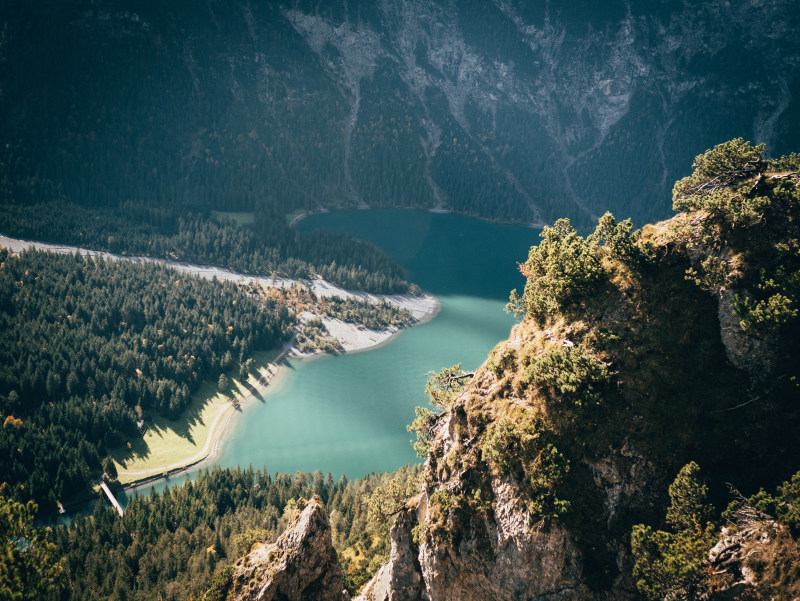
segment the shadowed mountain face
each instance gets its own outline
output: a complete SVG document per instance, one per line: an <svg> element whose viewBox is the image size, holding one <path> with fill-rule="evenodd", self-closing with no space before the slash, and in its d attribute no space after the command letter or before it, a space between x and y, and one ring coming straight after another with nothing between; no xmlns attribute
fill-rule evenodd
<svg viewBox="0 0 800 601"><path fill-rule="evenodd" d="M546 223L565 215L582 227L607 210L642 222L667 215L671 183L684 174L694 154L735 135L766 143L775 156L793 149L800 127L800 20L792 0L734 2L702 1L588 2L577 0L532 3L518 0L354 0L343 2L72 0L4 3L0 11L0 138L0 176L4 201L19 204L66 198L94 206L165 205L192 210L252 211L271 215L314 207L405 206L448 209L499 220Z"/></svg>

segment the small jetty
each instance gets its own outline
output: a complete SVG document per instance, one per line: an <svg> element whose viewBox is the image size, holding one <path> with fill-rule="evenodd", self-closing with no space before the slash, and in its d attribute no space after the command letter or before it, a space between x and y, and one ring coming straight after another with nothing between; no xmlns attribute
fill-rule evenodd
<svg viewBox="0 0 800 601"><path fill-rule="evenodd" d="M110 489L107 485L105 481L101 481L99 485L108 498L113 506L117 511L120 516L123 516L123 509L115 497Z"/></svg>

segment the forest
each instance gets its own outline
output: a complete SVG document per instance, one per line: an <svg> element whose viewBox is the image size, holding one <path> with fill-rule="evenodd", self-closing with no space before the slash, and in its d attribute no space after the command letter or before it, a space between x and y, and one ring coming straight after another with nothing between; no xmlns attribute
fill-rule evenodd
<svg viewBox="0 0 800 601"><path fill-rule="evenodd" d="M296 2L291 10L276 1L238 4L229 10L221 2L131 2L127 0L46 0L0 5L3 36L0 45L0 111L7 116L0 125L0 231L7 234L216 264L258 273L317 273L344 285L384 292L404 288L399 271L382 254L335 233L318 238L291 233L285 216L308 210L365 207L438 208L494 220L530 223L569 217L578 228L589 227L606 210L641 223L667 216L669 184L682 175L694 152L752 129L779 154L794 145L798 122L797 38L797 16L777 2L763 7L688 6L677 2L608 3L602 12L573 0L553 9L549 29L541 7L511 1L504 10L485 0L462 2L454 12L435 0L424 3L431 22L449 32L442 39L425 35L426 19L403 19L373 2ZM253 224L222 224L211 211L253 213ZM783 24L773 39L759 34L773 19ZM538 31L548 43L531 39L525 31ZM680 44L664 44L664 30ZM419 40L408 49L399 41L405 38Z"/></svg>
<svg viewBox="0 0 800 601"><path fill-rule="evenodd" d="M248 468L203 470L195 480L145 496L130 498L122 520L103 499L99 500L92 515L76 519L69 527L59 526L51 532L56 555L64 558L62 585L41 598L62 601L86 599L141 600L172 599L176 601L202 598L215 577L258 542L274 541L285 527L299 498L319 494L330 517L334 541L346 574L345 585L354 594L388 556L389 521L369 508L389 484L411 489L417 484L421 467L403 467L392 474L372 474L362 479L349 481L343 476L336 480L328 473L270 475L267 471Z"/></svg>
<svg viewBox="0 0 800 601"><path fill-rule="evenodd" d="M609 0L599 9L582 0L542 3L478 0L237 2L173 0L38 0L0 3L0 233L14 237L228 268L247 274L326 279L348 289L390 294L419 292L396 263L377 248L339 232L298 232L290 220L309 211L379 207L445 210L496 221L531 224L559 220L521 269L530 282L511 304L530 319L575 318L586 306L615 317L580 339L585 323L569 333L571 346L546 351L495 353L486 366L499 382L497 408L513 393L533 395L554 416L553 437L540 420L487 422L483 406L474 414L482 437L462 458L433 447L433 469L450 476L454 462L519 475L530 516L563 520L577 531L587 558L611 575L618 567L593 546L606 534L592 497L589 454L629 435L617 429L635 422L634 437L670 475L698 454L718 479L747 469L748 487L784 479L796 466L796 372L798 249L796 192L787 192L799 161L773 163L765 184L763 146L737 178L753 188L705 198L706 183L688 182L674 209L711 215L666 234L650 226L651 245L632 227L669 216L669 185L684 175L696 152L738 135L769 143L776 155L795 147L800 126L800 16L789 0L752 3ZM238 366L246 372L251 353L280 346L297 322L289 305L317 302L324 314L374 327L401 326L410 317L384 306L266 294L176 273L163 266L0 250L0 530L25 512L51 513L113 470L108 451L141 435L139 423L154 414L178 419L200 385ZM387 556L387 524L369 510L385 486L410 491L419 473L411 468L350 483L317 473L275 476L251 469L205 471L195 482L132 501L121 520L101 500L92 516L42 534L61 563L61 580L41 598L198 599L253 542L276 537L298 497L319 494L325 502L352 594ZM653 502L637 532L632 511L612 524L618 541L638 533L641 594L659 599L662 562L679 573L683 542L701 532L696 520L665 536ZM721 345L714 302L724 298L735 306L736 321L758 339L776 365L765 393L734 369ZM436 490L440 525L463 509L486 511L487 475L476 498ZM297 337L302 350L337 349L320 319L310 319ZM784 482L779 502L765 493L751 503L791 508L787 522L798 536L796 478ZM617 319L607 292L622 281L631 318ZM1 559L36 549L39 538L20 535L4 547ZM655 248L669 257L674 279L655 287ZM435 416L428 409L411 428L429 445ZM577 236L610 209L621 221L608 217L590 240ZM765 212L759 202L776 190L780 201ZM772 453L776 439L792 443L782 457ZM684 339L665 344L683 318ZM725 419L734 408L744 426ZM650 303L661 293L670 304ZM702 571L695 555L692 576Z"/></svg>
<svg viewBox="0 0 800 601"><path fill-rule="evenodd" d="M60 243L130 255L141 255L205 265L216 265L248 274L279 275L297 278L320 276L345 288L380 293L393 294L419 291L406 282L401 268L384 253L372 245L355 239L346 234L321 230L305 233L290 228L283 215L257 215L253 223L240 224L224 217L216 218L209 212L183 214L179 209L154 207L141 203L127 203L115 208L89 207L67 202L45 202L29 205L16 203L0 213L0 231L22 238Z"/></svg>
<svg viewBox="0 0 800 601"><path fill-rule="evenodd" d="M386 300L378 301L356 298L343 298L339 296L318 296L312 289L298 285L293 287L273 288L268 288L265 292L268 298L274 299L281 304L285 305L298 314L304 311L308 311L337 319L346 322L361 325L371 329L386 329L392 327L400 328L409 325L414 319L409 309L399 308Z"/></svg>
<svg viewBox="0 0 800 601"><path fill-rule="evenodd" d="M275 348L289 337L295 318L284 305L246 293L235 285L191 277L162 266L29 251L14 256L0 249L0 470L7 494L19 499L35 499L45 511L86 488L100 473L108 449L140 434L136 423L152 411L176 419L201 383L247 360L253 351Z"/></svg>

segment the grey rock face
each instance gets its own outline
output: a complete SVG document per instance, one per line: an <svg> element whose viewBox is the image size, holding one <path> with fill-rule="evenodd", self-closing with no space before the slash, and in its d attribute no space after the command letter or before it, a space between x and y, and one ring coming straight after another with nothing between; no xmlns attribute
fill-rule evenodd
<svg viewBox="0 0 800 601"><path fill-rule="evenodd" d="M391 530L391 552L390 559L364 588L361 596L354 601L418 601L422 599L423 583L417 556L418 549L413 542L412 529L416 523L416 515L410 510L404 510L397 516Z"/></svg>
<svg viewBox="0 0 800 601"><path fill-rule="evenodd" d="M719 316L721 338L726 350L726 354L733 365L747 372L753 382L761 381L770 374L775 358L775 346L770 341L744 331L739 324L740 319L735 312L733 299L734 293L729 290L720 291L718 318Z"/></svg>
<svg viewBox="0 0 800 601"><path fill-rule="evenodd" d="M573 601L590 598L582 583L580 555L570 534L558 523L532 524L529 515L520 502L515 483L507 479L493 481L492 486L496 501L493 515L480 523L473 522L468 530L456 541L446 534L433 536L421 545L419 556L428 597L437 601L453 601L467 599L488 599L503 600L547 598L552 600Z"/></svg>
<svg viewBox="0 0 800 601"><path fill-rule="evenodd" d="M523 0L354 0L335 2L242 1L226 12L214 3L170 3L161 10L120 11L115 1L95 0L86 10L81 2L61 3L69 41L91 44L72 68L83 83L70 92L61 80L35 79L47 66L28 63L22 85L4 85L4 110L10 115L8 139L35 140L39 125L25 90L40 90L56 112L78 110L70 119L60 119L46 135L71 141L76 134L101 135L102 144L118 144L111 123L125 123L145 139L166 127L172 140L182 192L192 198L213 161L214 173L242 179L242 190L249 190L253 161L261 161L258 178L283 191L292 208L310 208L309 198L321 207L405 206L450 210L508 221L545 224L566 215L580 227L590 227L606 210L641 223L669 215L669 190L695 154L737 135L767 144L774 156L794 151L800 102L795 83L800 72L800 21L795 0L662 2L530 2ZM108 51L165 57L154 107L179 99L177 112L154 124L122 106L100 129L79 108L108 85L86 73L106 73ZM48 31L13 30L19 12L33 23L36 3L16 3L6 56L37 56L51 42ZM111 87L121 97L139 89L141 73L133 69L121 88ZM239 135L220 144L219 135L226 129ZM316 176L291 179L310 165ZM71 142L52 151L74 155ZM164 186L177 176L164 170ZM141 178L133 174L126 182L135 187ZM404 165L384 174L385 165ZM66 125L74 118L81 129Z"/></svg>
<svg viewBox="0 0 800 601"><path fill-rule="evenodd" d="M606 456L595 462L588 463L595 483L605 496L604 505L606 522L610 526L618 516L619 510L626 507L654 507L660 498L653 491L659 489L652 483L662 483L665 487L669 474L636 449L628 440L620 448L613 450ZM647 487L642 483L651 483Z"/></svg>
<svg viewBox="0 0 800 601"><path fill-rule="evenodd" d="M791 565L796 558L789 555L784 543L792 538L785 526L773 520L768 516L754 511L750 515L757 520L741 525L736 532L723 526L718 543L710 550L706 560L709 570L713 575L710 580L713 592L709 598L715 601L726 601L744 598L766 598L771 595L762 588L759 574L748 563L755 565L780 564ZM791 577L781 584L787 588L792 585ZM794 597L790 594L784 598Z"/></svg>
<svg viewBox="0 0 800 601"><path fill-rule="evenodd" d="M234 585L233 591L236 601L341 601L348 598L343 591L343 577L336 552L333 547L330 526L324 510L318 498L314 497L305 506L275 543L260 545L237 563L233 579Z"/></svg>
<svg viewBox="0 0 800 601"><path fill-rule="evenodd" d="M373 24L291 10L285 15L323 64L329 77L349 92L350 120L344 140L349 145L350 133L359 120L360 84L379 72L399 80L398 93L423 134L419 137L426 159L425 173L432 199L439 208L458 202L431 170L449 142L443 135L452 121L481 157L497 167L496 175L515 192L520 214L536 222L554 218L541 197L561 194L558 215L568 206L572 219L595 218L606 208L616 209L613 197L596 207L597 181L587 187L581 178L605 166L598 157L613 151L614 132L627 129L625 118L635 119L642 109L634 100L653 96L647 119L654 125L646 149L657 159L647 168L648 192L654 200L668 196L669 187L677 174L674 148L670 148L673 129L684 127L683 109L687 104L702 105L709 99L736 97L751 117L742 135L775 146L781 116L796 102L787 83L799 60L793 21L785 22L792 8L790 2L754 3L702 2L675 8L663 14L636 14L628 4L610 2L607 15L593 17L552 7L541 21L533 17L527 4L509 0L490 1L475 12L446 0L382 0L376 3ZM530 134L560 157L559 183L545 194L509 157L519 151L508 123L517 124L522 116L533 124ZM754 48L772 75L761 82L724 71L725 57L740 47ZM505 35L504 44L486 45L470 26L471 21L491 14ZM786 40L778 52L770 39ZM432 104L433 89L444 101ZM500 141L510 146L499 154ZM520 164L529 165L529 152Z"/></svg>

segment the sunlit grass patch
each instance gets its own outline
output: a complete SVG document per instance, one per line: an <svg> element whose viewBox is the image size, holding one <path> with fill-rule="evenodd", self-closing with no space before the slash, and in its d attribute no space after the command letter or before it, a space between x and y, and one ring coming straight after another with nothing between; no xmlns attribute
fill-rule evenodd
<svg viewBox="0 0 800 601"><path fill-rule="evenodd" d="M172 420L154 413L145 420L145 430L142 437L133 439L111 452L117 468L119 481L124 484L159 474L175 468L196 462L208 454L226 422L226 414L236 410L240 402L250 396L261 379L269 375L270 364L280 354L278 349L253 353L254 365L246 384L238 378L238 367L226 373L229 384L226 390L220 391L216 381L206 381L193 396L190 404L179 419Z"/></svg>

